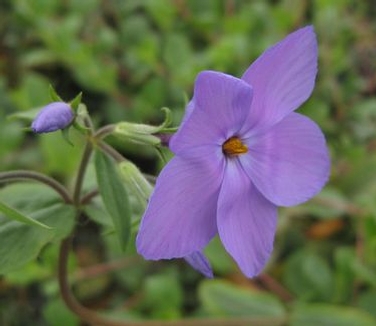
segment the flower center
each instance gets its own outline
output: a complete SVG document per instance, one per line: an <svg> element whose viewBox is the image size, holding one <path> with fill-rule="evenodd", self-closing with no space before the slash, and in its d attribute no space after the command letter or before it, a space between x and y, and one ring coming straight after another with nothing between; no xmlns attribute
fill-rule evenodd
<svg viewBox="0 0 376 326"><path fill-rule="evenodd" d="M234 136L225 141L222 145L222 150L225 155L229 156L233 156L246 153L248 150L247 146L244 144L242 142L238 137Z"/></svg>

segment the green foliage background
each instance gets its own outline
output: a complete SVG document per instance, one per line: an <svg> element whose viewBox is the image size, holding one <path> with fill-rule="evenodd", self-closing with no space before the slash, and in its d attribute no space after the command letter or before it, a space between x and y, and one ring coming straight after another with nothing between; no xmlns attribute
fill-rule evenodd
<svg viewBox="0 0 376 326"><path fill-rule="evenodd" d="M164 118L160 108L164 106L171 108L175 125L179 124L196 75L200 70L213 69L239 76L262 51L294 30L308 24L314 24L319 44L319 72L314 93L300 110L319 124L327 137L332 159L331 179L321 194L304 205L281 210L274 252L265 274L253 280L245 279L216 239L207 250L216 274L216 280L205 280L182 261L149 263L137 256L133 248L129 248L126 256L119 250L116 237L104 232L107 217L94 206L87 209L91 219L79 225L71 264L72 278L76 294L89 308L108 311L110 315L125 319L158 318L248 316L260 318L274 318L289 325L376 325L376 8L374 1L341 0L204 0L103 0L71 1L47 0L5 0L0 3L0 170L29 169L47 173L69 185L74 178L81 148L67 145L58 133L38 136L23 132L21 123L5 118L10 115L48 104L48 85L52 84L64 99L69 100L82 90L83 99L98 126L123 120L146 123L158 123ZM78 319L65 308L59 297L56 280L57 244L46 247L34 262L0 276L0 325L79 325ZM125 155L135 161L145 173L157 173L161 166L156 153L152 150L115 143ZM33 191L4 188L0 193L2 199L33 195ZM13 239L17 247L23 239Z"/></svg>

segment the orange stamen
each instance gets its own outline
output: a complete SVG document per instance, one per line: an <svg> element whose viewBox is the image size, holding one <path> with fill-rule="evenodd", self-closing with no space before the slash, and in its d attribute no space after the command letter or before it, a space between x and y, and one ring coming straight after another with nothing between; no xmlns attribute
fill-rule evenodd
<svg viewBox="0 0 376 326"><path fill-rule="evenodd" d="M233 156L246 153L248 150L247 146L244 144L242 142L238 137L234 136L227 140L223 143L222 148L224 154L229 156Z"/></svg>

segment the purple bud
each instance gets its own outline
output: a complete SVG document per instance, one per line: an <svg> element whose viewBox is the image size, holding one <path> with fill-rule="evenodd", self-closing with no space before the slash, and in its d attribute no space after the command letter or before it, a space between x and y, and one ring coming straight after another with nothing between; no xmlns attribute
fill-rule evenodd
<svg viewBox="0 0 376 326"><path fill-rule="evenodd" d="M42 109L39 112L32 123L31 128L35 133L43 133L52 132L67 127L72 121L74 117L74 113L71 108L67 103L61 102L54 102L47 105Z"/></svg>

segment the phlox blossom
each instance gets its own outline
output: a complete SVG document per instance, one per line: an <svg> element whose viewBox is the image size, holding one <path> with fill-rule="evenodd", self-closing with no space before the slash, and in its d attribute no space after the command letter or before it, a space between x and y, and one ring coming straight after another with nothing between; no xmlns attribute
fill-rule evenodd
<svg viewBox="0 0 376 326"><path fill-rule="evenodd" d="M184 257L196 267L207 264L201 252L214 236L218 235L224 247L247 277L253 277L261 272L272 252L277 223L277 207L297 205L309 199L320 191L328 179L330 162L325 139L320 129L311 119L294 112L310 95L314 86L317 69L317 44L313 26L308 26L294 32L262 54L245 72L241 79L216 71L204 71L199 74L195 82L193 98L188 105L183 122L168 144L175 155L164 168L158 177L155 188L141 222L136 244L139 253L147 259L157 260Z"/></svg>

